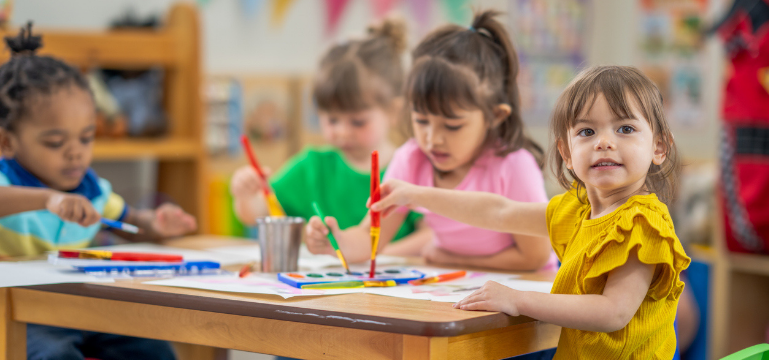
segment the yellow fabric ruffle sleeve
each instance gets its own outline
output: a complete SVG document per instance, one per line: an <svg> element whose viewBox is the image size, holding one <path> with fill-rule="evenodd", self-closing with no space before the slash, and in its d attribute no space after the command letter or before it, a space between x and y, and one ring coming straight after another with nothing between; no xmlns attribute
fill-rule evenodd
<svg viewBox="0 0 769 360"><path fill-rule="evenodd" d="M650 201L644 196L637 196L632 198L624 205L621 214L614 219L614 224L604 230L605 234L599 244L586 253L583 267L582 286L585 290L603 288L608 273L626 263L629 255L632 251L637 251L639 260L645 264L658 265L654 279L647 293L653 300L660 300L670 296L677 301L685 285L680 279L680 272L688 267L690 260L676 236L667 209L660 208L658 200Z"/></svg>

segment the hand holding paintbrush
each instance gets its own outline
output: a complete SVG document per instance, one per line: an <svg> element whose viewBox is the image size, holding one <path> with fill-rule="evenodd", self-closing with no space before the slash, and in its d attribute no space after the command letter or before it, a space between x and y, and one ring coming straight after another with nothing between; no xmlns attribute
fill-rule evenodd
<svg viewBox="0 0 769 360"><path fill-rule="evenodd" d="M258 174L262 182L262 189L270 216L277 217L281 217L285 216L285 212L281 206L275 194L271 191L265 174L258 162L247 137L244 134L241 138L241 142L244 148L244 150L253 168Z"/></svg>

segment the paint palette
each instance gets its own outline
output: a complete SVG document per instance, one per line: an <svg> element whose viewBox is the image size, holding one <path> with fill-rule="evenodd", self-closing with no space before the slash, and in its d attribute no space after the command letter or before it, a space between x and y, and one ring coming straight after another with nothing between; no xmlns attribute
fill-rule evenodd
<svg viewBox="0 0 769 360"><path fill-rule="evenodd" d="M369 278L369 271L353 271L349 274L345 273L344 269L325 271L295 272L290 272L278 273L278 280L289 285L299 288L304 285L361 280L377 280L381 281L388 280L393 280L399 284L407 283L408 281L423 278L425 274L414 269L400 268L389 268L387 269L377 269L373 278Z"/></svg>

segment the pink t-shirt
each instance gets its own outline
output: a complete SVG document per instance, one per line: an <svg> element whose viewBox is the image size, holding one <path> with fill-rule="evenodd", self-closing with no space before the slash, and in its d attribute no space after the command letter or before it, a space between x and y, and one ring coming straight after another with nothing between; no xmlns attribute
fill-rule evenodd
<svg viewBox="0 0 769 360"><path fill-rule="evenodd" d="M547 202L542 173L533 155L522 148L503 157L497 156L490 150L484 152L476 161L465 177L455 189L469 191L483 191L501 195L513 200L525 202ZM434 232L434 242L437 246L457 254L465 254L473 256L482 256L495 254L515 244L514 236L508 233L502 233L475 227L435 214L422 207L414 210L423 213L427 224ZM410 139L396 151L383 179L397 179L421 186L434 187L433 167L414 139ZM555 269L557 265L557 258L554 252L545 268Z"/></svg>

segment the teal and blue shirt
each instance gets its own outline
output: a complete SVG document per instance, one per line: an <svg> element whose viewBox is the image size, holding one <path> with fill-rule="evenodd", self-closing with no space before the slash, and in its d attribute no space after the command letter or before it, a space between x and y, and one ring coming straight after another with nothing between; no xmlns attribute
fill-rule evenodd
<svg viewBox="0 0 769 360"><path fill-rule="evenodd" d="M87 247L100 228L100 223L87 227L83 227L75 223L66 222L47 210L38 210L11 215L0 218L0 255L9 256L27 256L38 255L52 250L63 249L82 248ZM93 170L89 169L80 185L70 192L82 195L89 199L95 208L103 217L115 220L121 220L126 216L128 209L123 198L112 192L111 184L106 180L98 177ZM8 186L47 187L35 176L24 168L16 161L12 159L0 159L0 186Z"/></svg>

